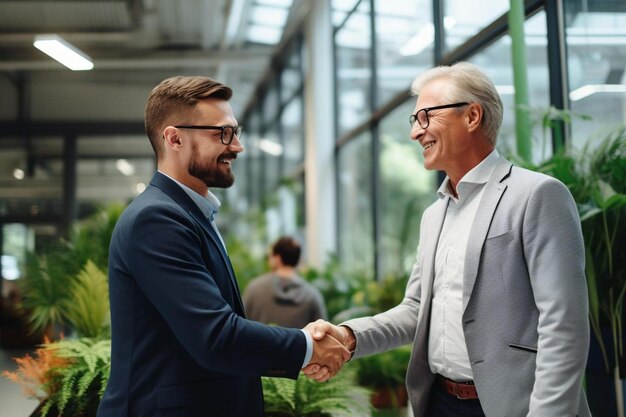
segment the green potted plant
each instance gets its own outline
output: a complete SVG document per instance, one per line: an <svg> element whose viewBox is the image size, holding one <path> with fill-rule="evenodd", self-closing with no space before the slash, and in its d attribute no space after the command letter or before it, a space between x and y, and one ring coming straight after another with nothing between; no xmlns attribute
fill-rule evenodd
<svg viewBox="0 0 626 417"><path fill-rule="evenodd" d="M110 205L81 222L74 228L70 239L59 239L44 247L40 254L30 253L27 258L26 276L20 280L21 304L22 311L27 315L31 333L46 333L49 338L57 340L63 332L75 328L69 315L74 308L74 295L67 289L88 285L87 278L79 278L79 273L89 261L101 271L106 271L108 260L108 249L113 229L124 207L119 205ZM74 313L74 320L80 319ZM83 280L77 285L77 280ZM89 271L95 273L94 269Z"/></svg>
<svg viewBox="0 0 626 417"><path fill-rule="evenodd" d="M358 384L373 390L370 399L373 406L378 409L392 408L396 409L407 406L408 397L405 384L407 368L411 353L411 346L404 346L393 350L361 358L354 361ZM399 304L404 296L409 275L404 274L400 276L388 275L380 281L368 281L362 288L353 294L354 304L360 305L358 309L352 308L337 315L337 322L364 315L372 315L389 310ZM357 309L359 314L354 314Z"/></svg>
<svg viewBox="0 0 626 417"><path fill-rule="evenodd" d="M6 372L2 374L22 386L26 395L40 400L40 405L30 417L64 416L79 417L92 417L96 415L97 408L108 379L110 368L110 341L91 338L83 338L75 340L63 340L44 344L36 351L34 356L27 355L17 359L18 369L14 372Z"/></svg>
<svg viewBox="0 0 626 417"><path fill-rule="evenodd" d="M274 378L262 378L265 406L265 416L270 417L342 417L365 416L370 415L371 411L367 398L369 394L368 390L359 386L354 383L354 375L349 364L336 376L323 384L311 380L302 374L297 380Z"/></svg>
<svg viewBox="0 0 626 417"><path fill-rule="evenodd" d="M358 384L371 389L372 393L370 399L372 405L376 408L395 408L406 407L408 398L405 383L407 369L411 353L411 346L404 346L393 350L370 356L360 358L355 361L357 380Z"/></svg>
<svg viewBox="0 0 626 417"><path fill-rule="evenodd" d="M590 140L580 153L565 148L544 162L530 168L554 176L568 186L578 206L586 253L586 272L589 295L591 328L602 357L606 374L612 376L614 389L615 411L602 411L609 413L616 412L619 417L624 417L624 381L626 377L626 355L624 349L624 332L626 285L626 253L623 248L626 240L626 128L622 126ZM606 408L606 400L594 401L591 397L590 402ZM595 392L595 382L587 387ZM595 376L588 373L588 378Z"/></svg>

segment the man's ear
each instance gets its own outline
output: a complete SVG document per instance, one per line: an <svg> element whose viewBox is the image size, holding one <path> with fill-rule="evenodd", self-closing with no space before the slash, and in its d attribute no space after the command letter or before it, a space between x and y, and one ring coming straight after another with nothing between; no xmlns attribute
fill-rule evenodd
<svg viewBox="0 0 626 417"><path fill-rule="evenodd" d="M470 103L466 112L466 117L467 127L469 132L473 132L480 129L482 120L484 115L482 106L478 103Z"/></svg>
<svg viewBox="0 0 626 417"><path fill-rule="evenodd" d="M182 146L182 136L180 135L180 131L176 128L172 126L168 126L164 129L163 134L164 144L166 148L170 148L176 150L180 149Z"/></svg>

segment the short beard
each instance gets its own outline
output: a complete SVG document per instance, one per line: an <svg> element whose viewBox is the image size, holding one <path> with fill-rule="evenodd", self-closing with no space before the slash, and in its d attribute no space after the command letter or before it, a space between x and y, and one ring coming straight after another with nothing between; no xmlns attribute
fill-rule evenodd
<svg viewBox="0 0 626 417"><path fill-rule="evenodd" d="M198 158L197 146L193 146L192 151L193 155L188 167L188 171L190 175L199 179L209 188L228 188L233 185L235 179L233 173L225 173L220 170L209 162L203 164ZM217 164L221 163L222 160L226 158L237 159L237 154L233 152L225 152L217 157Z"/></svg>

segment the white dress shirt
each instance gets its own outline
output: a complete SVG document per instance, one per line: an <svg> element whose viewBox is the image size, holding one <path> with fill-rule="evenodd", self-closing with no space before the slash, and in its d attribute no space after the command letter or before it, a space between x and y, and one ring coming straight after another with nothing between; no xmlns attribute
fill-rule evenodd
<svg viewBox="0 0 626 417"><path fill-rule="evenodd" d="M459 182L456 188L458 199L450 192L448 176L443 182L437 193L440 199L449 198L445 217L437 247L435 261L435 276L433 286L432 304L429 339L429 363L431 371L458 382L471 381L473 377L462 327L462 318L463 282L465 257L469 235L486 184L496 166L499 155L495 149L480 163L466 174Z"/></svg>

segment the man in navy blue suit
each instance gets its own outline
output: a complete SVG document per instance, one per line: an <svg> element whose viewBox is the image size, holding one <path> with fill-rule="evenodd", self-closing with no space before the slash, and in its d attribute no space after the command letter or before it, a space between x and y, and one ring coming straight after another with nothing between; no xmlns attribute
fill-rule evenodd
<svg viewBox="0 0 626 417"><path fill-rule="evenodd" d="M235 181L230 167L244 147L240 141L242 128L238 125L228 101L232 93L230 88L207 77L174 77L161 82L150 94L145 111L146 130L157 159L158 170L147 189L132 202L118 221L111 242L109 264L112 334L112 364L110 377L97 417L213 416L220 417L259 417L263 415L263 400L260 375L296 378L301 368L310 364L326 371L328 378L336 373L351 354L335 339L329 336L318 342L311 337L311 326L301 329L270 327L246 319L233 269L214 221L221 202L209 191L209 187L229 187Z"/></svg>

